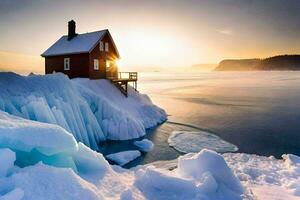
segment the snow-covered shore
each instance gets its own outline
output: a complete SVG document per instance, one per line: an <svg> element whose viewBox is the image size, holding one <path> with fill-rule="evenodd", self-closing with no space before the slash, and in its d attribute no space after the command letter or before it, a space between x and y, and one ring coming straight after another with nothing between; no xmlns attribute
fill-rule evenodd
<svg viewBox="0 0 300 200"><path fill-rule="evenodd" d="M24 77L11 73L0 73L0 129L0 200L62 199L66 200L87 199L121 199L125 200L138 199L198 199L213 200L258 199L300 199L300 158L293 155L283 155L283 159L236 153L226 153L222 155L210 150L202 150L197 153L189 153L173 161L152 163L145 166L138 166L128 170L115 165L109 165L101 153L91 150L97 148L97 143L102 140L108 139L122 139L139 137L145 134L145 129L158 124L167 119L164 111L152 104L149 97L132 92L128 99L124 97L106 81L91 81L84 79L76 79L71 81L62 74Z"/></svg>

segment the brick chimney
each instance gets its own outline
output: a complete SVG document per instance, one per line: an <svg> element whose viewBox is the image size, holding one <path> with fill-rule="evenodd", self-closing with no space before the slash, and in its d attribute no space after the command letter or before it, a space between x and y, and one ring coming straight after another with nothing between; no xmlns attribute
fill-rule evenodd
<svg viewBox="0 0 300 200"><path fill-rule="evenodd" d="M68 40L72 40L76 35L77 37L76 30L76 22L73 20L72 20L68 22Z"/></svg>

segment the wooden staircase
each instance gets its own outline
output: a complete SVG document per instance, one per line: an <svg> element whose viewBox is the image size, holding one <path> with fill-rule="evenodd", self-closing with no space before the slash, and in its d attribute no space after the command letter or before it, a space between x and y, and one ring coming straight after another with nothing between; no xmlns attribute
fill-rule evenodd
<svg viewBox="0 0 300 200"><path fill-rule="evenodd" d="M114 85L119 89L121 93L128 97L128 82L133 82L133 87L137 92L137 79L138 75L137 72L119 72L119 74L118 78L111 78L109 79L112 83ZM128 74L127 75L124 79L124 74Z"/></svg>

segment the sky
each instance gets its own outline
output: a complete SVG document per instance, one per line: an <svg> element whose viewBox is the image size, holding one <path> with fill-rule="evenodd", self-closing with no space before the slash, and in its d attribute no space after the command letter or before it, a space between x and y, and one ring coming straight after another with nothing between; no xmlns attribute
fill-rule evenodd
<svg viewBox="0 0 300 200"><path fill-rule="evenodd" d="M161 68L172 69L199 64L219 63L222 59L235 58L262 58L280 54L300 54L300 0L294 0L164 0L154 0L150 1L134 0L64 0L0 0L0 70L19 70L44 71L44 62L40 55L57 40L63 35L67 34L67 22L73 18L76 22L78 34L109 28L122 58L120 62L123 67L144 69Z"/></svg>

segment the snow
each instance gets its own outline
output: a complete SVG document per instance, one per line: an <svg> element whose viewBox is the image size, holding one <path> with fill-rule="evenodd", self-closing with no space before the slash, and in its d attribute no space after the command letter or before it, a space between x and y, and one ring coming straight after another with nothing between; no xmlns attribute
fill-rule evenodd
<svg viewBox="0 0 300 200"><path fill-rule="evenodd" d="M273 157L268 157L238 153L228 153L223 155L225 159L228 164L245 187L252 188L254 195L260 199L273 200L275 195L277 200L278 199L282 200L287 199L300 199L300 172L299 157L290 154L281 156L284 159L276 159ZM290 196L294 198L286 198Z"/></svg>
<svg viewBox="0 0 300 200"><path fill-rule="evenodd" d="M68 36L67 35L63 36L50 47L41 55L43 56L49 56L60 55L78 53L85 53L90 52L95 45L100 41L107 32L107 30L100 30L102 31L90 32L92 33L79 34L71 40L68 40Z"/></svg>
<svg viewBox="0 0 300 200"><path fill-rule="evenodd" d="M135 187L139 188L147 199L208 199L221 200L232 199L230 200L238 199L242 199L242 195L244 195L244 190L238 179L234 175L230 168L229 168L221 155L209 150L203 150L196 154L189 154L179 157L178 162L178 170L166 171L150 166L139 169L136 173Z"/></svg>
<svg viewBox="0 0 300 200"><path fill-rule="evenodd" d="M229 152L234 152L238 150L238 148L234 145L230 143L223 140L217 136L213 134L207 132L201 131L194 132L192 131L173 131L171 135L169 136L168 141L169 145L173 147L180 152L184 153L197 152L201 151L203 149L210 149L216 151L220 153Z"/></svg>
<svg viewBox="0 0 300 200"><path fill-rule="evenodd" d="M134 144L136 146L142 151L144 152L148 152L152 150L154 148L154 144L149 140L148 139L144 139L140 141L135 141Z"/></svg>
<svg viewBox="0 0 300 200"><path fill-rule="evenodd" d="M6 149L0 149L0 177L6 177L4 176L8 175L9 169L11 169L14 165L14 163L16 159L15 153L9 149L5 148Z"/></svg>
<svg viewBox="0 0 300 200"><path fill-rule="evenodd" d="M21 189L25 191L23 200L42 199L56 200L57 199L65 199L66 196L69 199L103 199L100 193L97 191L95 186L81 178L77 175L71 169L63 168L56 168L39 163L33 166L27 167L14 174L10 177L11 181L16 187Z"/></svg>
<svg viewBox="0 0 300 200"><path fill-rule="evenodd" d="M251 189L255 196L260 200L300 200L300 197L295 196L285 189L279 186L273 185L264 185L262 186L253 186Z"/></svg>
<svg viewBox="0 0 300 200"><path fill-rule="evenodd" d="M129 151L124 151L107 155L106 158L122 166L128 163L141 156L141 155L140 151L136 150L127 150Z"/></svg>
<svg viewBox="0 0 300 200"><path fill-rule="evenodd" d="M211 192L216 192L221 194L216 194L217 196L220 195L224 197L225 200L227 196L229 197L234 195L236 200L243 193L243 189L238 179L234 175L230 168L227 165L223 157L213 151L204 149L198 153L194 154L192 153L179 157L178 162L178 172L184 177L189 178L193 178L199 180L203 179L212 185L205 189Z"/></svg>
<svg viewBox="0 0 300 200"><path fill-rule="evenodd" d="M145 129L156 125L166 120L166 113L161 109L152 104L150 100L147 96L135 92L129 86L129 99L125 98L108 80L90 80L88 79L70 80L67 76L60 73L42 76L35 75L26 77L11 73L0 73L0 110L4 111L16 116L36 121L59 125L74 136L76 141L84 143L87 146L97 150L99 142L108 139L113 139L117 140L137 138L142 136L146 133ZM37 133L39 128L39 124L33 124ZM17 144L23 148L29 148L24 144ZM47 142L47 137L37 142ZM57 146L51 149L57 151ZM57 127L51 129L60 129ZM124 105L128 105L124 109Z"/></svg>

